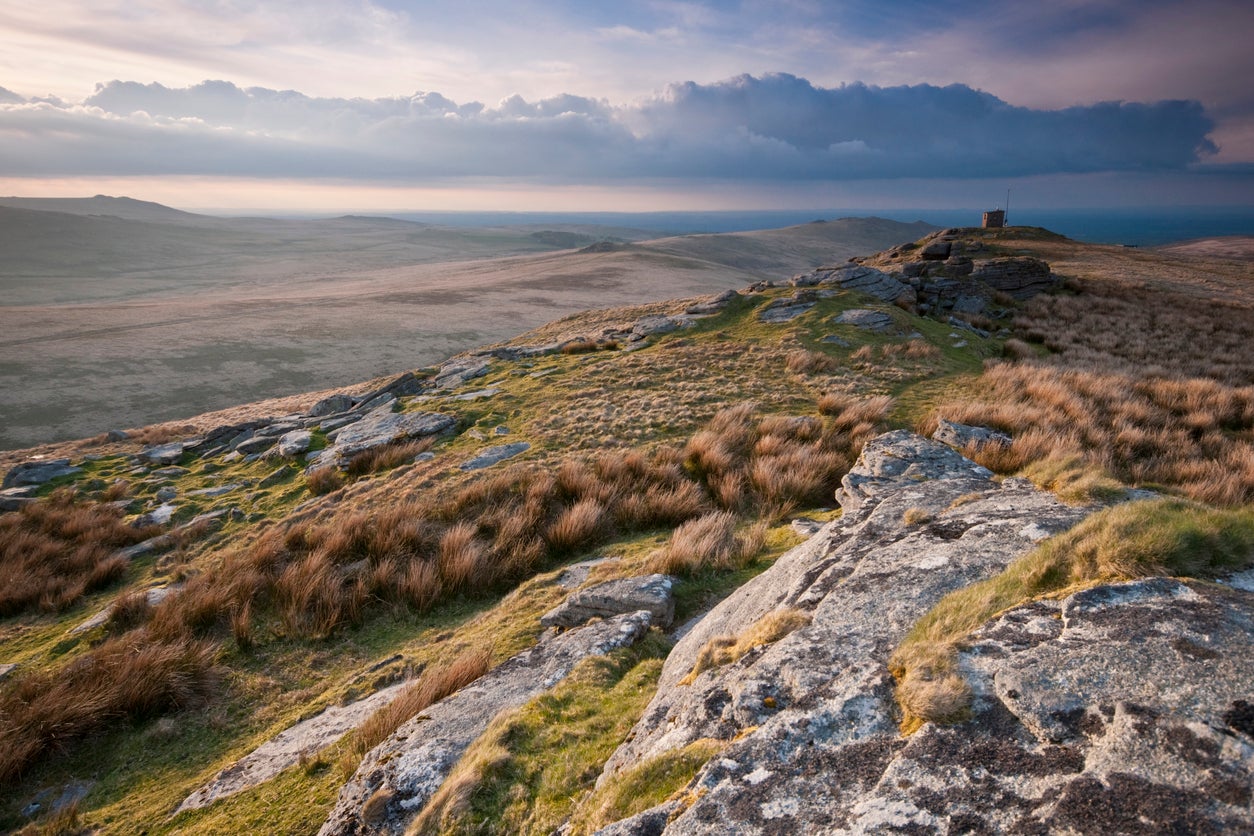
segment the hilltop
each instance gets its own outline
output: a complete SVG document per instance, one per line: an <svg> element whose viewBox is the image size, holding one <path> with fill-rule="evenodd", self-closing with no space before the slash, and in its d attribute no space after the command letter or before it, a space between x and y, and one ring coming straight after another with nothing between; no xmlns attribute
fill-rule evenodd
<svg viewBox="0 0 1254 836"><path fill-rule="evenodd" d="M1241 261L1078 244L1042 229L944 230L884 249L678 299L572 313L521 335L371 381L144 428L6 454L3 579L0 706L1 825L127 832L422 832L647 833L766 832L1249 829L1253 743L1247 672L1254 664L1254 356L1254 267ZM650 258L700 257L707 240L650 242ZM624 258L640 245L617 244L562 259Z"/></svg>

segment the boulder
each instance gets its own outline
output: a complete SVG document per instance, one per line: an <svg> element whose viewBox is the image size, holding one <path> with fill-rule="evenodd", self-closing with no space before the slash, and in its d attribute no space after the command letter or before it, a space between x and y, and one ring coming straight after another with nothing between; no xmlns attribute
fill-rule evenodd
<svg viewBox="0 0 1254 836"><path fill-rule="evenodd" d="M689 305L684 312L690 315L708 315L720 312L734 299L740 295L734 290L728 290L716 296L707 298Z"/></svg>
<svg viewBox="0 0 1254 836"><path fill-rule="evenodd" d="M267 451L275 446L276 442L275 438L261 435L254 435L234 445L233 449L237 452L246 456Z"/></svg>
<svg viewBox="0 0 1254 836"><path fill-rule="evenodd" d="M365 415L358 421L338 429L331 436L334 445L326 449L314 460L314 467L340 462L362 451L414 438L437 434L451 428L456 422L455 416L442 413L428 412L394 413L390 404L386 404Z"/></svg>
<svg viewBox="0 0 1254 836"><path fill-rule="evenodd" d="M672 590L673 578L660 574L620 579L598 584L570 595L564 602L541 617L541 624L546 627L577 628L593 618L605 618L645 609L651 614L653 625L666 628L673 621L675 604Z"/></svg>
<svg viewBox="0 0 1254 836"><path fill-rule="evenodd" d="M992 474L938 443L899 430L871 440L843 485L845 513L720 603L679 640L664 664L657 693L628 737L608 761L598 783L613 782L624 771L708 737L725 742L725 749L702 768L684 796L686 807L672 810L663 832L673 834L841 832L860 810L859 803L878 785L897 786L887 766L908 743L900 735L888 656L917 620L945 594L997 573L1045 534L1064 530L1086 515L1020 479L994 481ZM762 617L783 608L803 614L802 625L774 642L753 648L733 662L690 675L705 644L721 637L750 635ZM968 803L984 803L977 794L960 797ZM935 783L919 788L944 789Z"/></svg>
<svg viewBox="0 0 1254 836"><path fill-rule="evenodd" d="M941 418L936 429L932 435L933 439L960 451L965 449L968 444L974 444L977 449L989 444L1008 445L1012 443L1011 437L1000 432L988 428L972 426L946 420Z"/></svg>
<svg viewBox="0 0 1254 836"><path fill-rule="evenodd" d="M312 441L311 431L301 429L288 432L282 435L278 440L276 449L278 454L285 458L293 458L307 451Z"/></svg>
<svg viewBox="0 0 1254 836"><path fill-rule="evenodd" d="M873 268L852 263L832 270L819 281L820 285L834 285L844 289L864 293L886 302L894 302L908 290L908 286L889 274Z"/></svg>
<svg viewBox="0 0 1254 836"><path fill-rule="evenodd" d="M308 411L308 415L312 417L324 417L348 411L355 405L356 401L349 395L338 393L322 399L313 405Z"/></svg>
<svg viewBox="0 0 1254 836"><path fill-rule="evenodd" d="M320 836L359 836L363 834L401 834L443 782L466 749L501 711L517 708L564 679L580 660L632 644L646 634L652 621L649 613L643 611L607 619L557 636L515 656L466 687L427 708L367 754L355 774L341 789L336 805L319 832Z"/></svg>
<svg viewBox="0 0 1254 836"><path fill-rule="evenodd" d="M477 357L469 357L451 360L441 366L434 380L436 388L448 390L456 388L469 380L485 375L489 368L489 362Z"/></svg>
<svg viewBox="0 0 1254 836"><path fill-rule="evenodd" d="M673 332L682 326L682 322L676 318L662 315L651 315L643 317L636 321L632 327L628 340L637 341L652 336Z"/></svg>
<svg viewBox="0 0 1254 836"><path fill-rule="evenodd" d="M0 490L0 511L6 512L19 510L24 506L37 501L34 495L37 486L29 485L17 487L7 488Z"/></svg>
<svg viewBox="0 0 1254 836"><path fill-rule="evenodd" d="M1030 257L1009 257L985 260L976 263L970 277L996 290L1006 293L1019 300L1024 300L1051 289L1057 285L1058 281L1051 273L1049 264L1042 260Z"/></svg>
<svg viewBox="0 0 1254 836"><path fill-rule="evenodd" d="M520 454L531 448L529 442L516 442L510 444L490 446L482 450L474 457L460 466L462 471L471 471L485 468Z"/></svg>
<svg viewBox="0 0 1254 836"><path fill-rule="evenodd" d="M929 261L937 260L942 261L950 257L952 246L952 242L943 238L937 238L924 245L920 252L922 259Z"/></svg>
<svg viewBox="0 0 1254 836"><path fill-rule="evenodd" d="M185 446L181 440L146 448L139 453L140 458L152 464L163 465L174 465L183 457Z"/></svg>
<svg viewBox="0 0 1254 836"><path fill-rule="evenodd" d="M37 460L24 462L9 470L0 486L5 489L27 486L34 486L41 485L53 479L82 472L80 468L69 465L71 460L64 458L47 460Z"/></svg>

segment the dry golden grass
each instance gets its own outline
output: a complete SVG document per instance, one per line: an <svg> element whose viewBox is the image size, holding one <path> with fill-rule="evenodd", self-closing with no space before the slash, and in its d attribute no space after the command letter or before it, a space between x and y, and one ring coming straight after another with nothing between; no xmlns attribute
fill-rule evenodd
<svg viewBox="0 0 1254 836"><path fill-rule="evenodd" d="M703 671L733 663L754 648L774 643L797 629L810 624L811 616L803 611L793 608L782 608L769 612L738 636L719 636L712 638L701 648L692 669L678 684L683 685L691 684Z"/></svg>
<svg viewBox="0 0 1254 836"><path fill-rule="evenodd" d="M737 515L727 511L716 511L689 521L675 529L667 545L652 556L646 567L647 571L666 574L691 575L704 570L724 570L741 566L761 549L763 534L759 528L744 537L736 537Z"/></svg>
<svg viewBox="0 0 1254 836"><path fill-rule="evenodd" d="M59 490L45 500L27 505L18 511L0 515L0 618L36 610L47 612L63 611L77 603L85 593L104 587L119 580L126 571L129 561L116 555L118 549L136 543L160 533L161 528L153 526L138 528L127 525L122 518L122 512L106 503L81 502L70 490Z"/></svg>
<svg viewBox="0 0 1254 836"><path fill-rule="evenodd" d="M412 462L416 456L431 449L437 441L433 435L420 439L373 448L357 454L350 459L344 469L345 476L355 478L393 468L399 465ZM310 474L310 490L315 493L312 483L312 474Z"/></svg>
<svg viewBox="0 0 1254 836"><path fill-rule="evenodd" d="M335 466L324 466L309 472L306 477L307 488L313 496L322 496L333 492L347 484L343 475Z"/></svg>
<svg viewBox="0 0 1254 836"><path fill-rule="evenodd" d="M214 666L217 649L212 643L196 641L165 643L156 641L142 629L110 639L74 661L54 671L34 671L20 675L0 688L0 783L14 780L46 753L60 748L72 740L95 732L123 719L140 719L168 710L197 704L210 693L216 681Z"/></svg>
<svg viewBox="0 0 1254 836"><path fill-rule="evenodd" d="M354 733L341 766L347 777L354 771L364 755L392 734L396 729L428 707L479 678L489 670L491 657L490 648L468 650L446 665L424 671L415 682L405 688L397 698L371 715Z"/></svg>

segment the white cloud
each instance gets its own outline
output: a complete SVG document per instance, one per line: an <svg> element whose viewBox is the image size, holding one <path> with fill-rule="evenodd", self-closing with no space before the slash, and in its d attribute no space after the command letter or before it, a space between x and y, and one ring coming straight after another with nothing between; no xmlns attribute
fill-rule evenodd
<svg viewBox="0 0 1254 836"><path fill-rule="evenodd" d="M105 84L83 103L11 101L0 106L0 175L34 177L145 175L316 178L423 183L452 178L491 177L540 182L601 183L639 179L777 181L995 177L1081 172L1179 170L1211 153L1209 120L1197 102L1171 101L1146 104L1107 103L1049 111L1015 107L991 95L958 85L879 88L857 84L825 89L790 75L740 76L713 84L679 83L644 101L620 105L571 94L530 101L513 95L492 106L457 102L435 91L380 99L316 98L292 91L240 87L217 80L177 89L125 82Z"/></svg>

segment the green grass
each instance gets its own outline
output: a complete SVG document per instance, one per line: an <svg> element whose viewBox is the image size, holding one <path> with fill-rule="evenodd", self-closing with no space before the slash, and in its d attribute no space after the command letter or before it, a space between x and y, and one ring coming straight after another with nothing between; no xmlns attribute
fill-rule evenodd
<svg viewBox="0 0 1254 836"><path fill-rule="evenodd" d="M605 761L626 736L654 692L669 643L656 630L635 646L581 662L561 684L516 710L497 718L467 753L414 824L409 833L482 834L550 834L569 816L575 800L591 788Z"/></svg>
<svg viewBox="0 0 1254 836"><path fill-rule="evenodd" d="M920 619L892 655L889 666L897 682L897 700L903 712L902 730L911 732L927 721L951 722L963 719L969 710L970 689L957 671L957 652L971 632L1001 612L1042 596L1059 595L1099 583L1152 576L1217 577L1254 566L1254 508L1220 510L1176 499L1157 499L1122 504L1097 512L1069 531L1048 540L992 578L948 594Z"/></svg>

